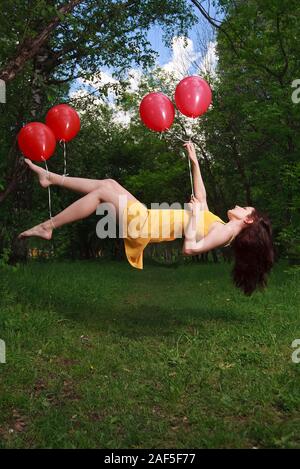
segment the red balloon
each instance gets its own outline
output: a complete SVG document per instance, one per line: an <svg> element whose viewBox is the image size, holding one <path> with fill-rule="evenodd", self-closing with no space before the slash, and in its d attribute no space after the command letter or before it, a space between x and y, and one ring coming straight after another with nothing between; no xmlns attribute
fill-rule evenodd
<svg viewBox="0 0 300 469"><path fill-rule="evenodd" d="M161 132L166 130L170 128L174 120L175 114L175 110L172 102L167 96L160 92L154 92L145 96L141 101L139 110L141 118L143 122L146 126L152 130Z"/></svg>
<svg viewBox="0 0 300 469"><path fill-rule="evenodd" d="M51 129L44 124L39 122L33 122L24 126L20 131L17 138L19 147L23 154L28 158L35 161L40 162L49 159L53 154L55 150L56 145L56 141L55 136Z"/></svg>
<svg viewBox="0 0 300 469"><path fill-rule="evenodd" d="M180 81L176 88L175 93L175 101L177 107L181 113L188 117L195 118L205 113L212 101L212 94L211 89L208 83L202 78L198 76L189 76Z"/></svg>
<svg viewBox="0 0 300 469"><path fill-rule="evenodd" d="M54 132L55 136L58 141L62 140L66 142L72 140L76 136L80 129L80 118L77 112L73 108L68 105L64 104L60 104L51 108L48 112L46 116L46 123L52 130Z"/></svg>

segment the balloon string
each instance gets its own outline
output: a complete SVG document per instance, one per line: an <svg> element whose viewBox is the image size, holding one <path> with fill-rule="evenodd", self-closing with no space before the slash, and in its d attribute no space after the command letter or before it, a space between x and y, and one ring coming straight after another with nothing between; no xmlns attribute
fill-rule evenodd
<svg viewBox="0 0 300 469"><path fill-rule="evenodd" d="M190 142L190 138L189 140L185 140L180 137L179 136L175 134L174 136L176 136L174 137L180 140L185 143L186 143Z"/></svg>
<svg viewBox="0 0 300 469"><path fill-rule="evenodd" d="M192 194L194 197L194 192L193 177L191 167L190 159L188 158L189 171L190 179ZM182 152L183 156L186 156L184 152Z"/></svg>
<svg viewBox="0 0 300 469"><path fill-rule="evenodd" d="M182 138L176 134L173 135L173 136L181 141L185 143L189 143L191 140L191 138L190 138L187 140L186 140ZM170 130L171 129L167 129L165 132L165 134L169 134L171 137ZM162 139L164 132L160 132L160 140Z"/></svg>
<svg viewBox="0 0 300 469"><path fill-rule="evenodd" d="M66 152L66 143L64 139L63 143L64 149L64 176L67 176L67 167Z"/></svg>
<svg viewBox="0 0 300 469"><path fill-rule="evenodd" d="M192 195L194 196L194 191L193 178L191 168L190 158L188 157L189 172L190 178L191 187L192 191ZM185 143L187 143L191 140L185 141L187 140L184 140L180 137L175 134L176 135L174 136ZM185 156L184 152L183 155Z"/></svg>
<svg viewBox="0 0 300 469"><path fill-rule="evenodd" d="M188 157L189 171L190 179L192 194L194 197L194 191L193 178L192 174L191 167L190 159ZM190 142L190 138L189 140L185 140L180 137L176 134L174 134L175 138L179 139L180 140L185 143L186 143ZM186 156L184 152L182 152L182 153L184 157Z"/></svg>
<svg viewBox="0 0 300 469"><path fill-rule="evenodd" d="M53 221L52 212L51 192L50 186L49 184L48 189L48 196L49 214L51 223L53 227L54 229L55 227L55 225ZM44 160L46 170L47 178L50 182L50 175L46 160L42 157L43 162Z"/></svg>
<svg viewBox="0 0 300 469"><path fill-rule="evenodd" d="M69 176L69 174L67 172L67 165L66 148L66 144L65 140L60 140L59 143L61 144L63 141L63 148L64 166L64 171L62 177L63 178L62 183L62 187L64 184L65 177Z"/></svg>
<svg viewBox="0 0 300 469"><path fill-rule="evenodd" d="M194 197L194 190L193 179L190 160L188 157L189 171L190 179L192 194ZM185 140L180 137L176 134L174 134L175 138L179 139L180 140L185 143L187 143L191 141L189 138L189 140ZM184 152L182 152L183 156L186 156ZM162 138L162 134L161 132L160 138Z"/></svg>
<svg viewBox="0 0 300 469"><path fill-rule="evenodd" d="M190 179L192 191L193 198L194 196L194 191L193 178L191 168L190 158L188 158L189 168Z"/></svg>

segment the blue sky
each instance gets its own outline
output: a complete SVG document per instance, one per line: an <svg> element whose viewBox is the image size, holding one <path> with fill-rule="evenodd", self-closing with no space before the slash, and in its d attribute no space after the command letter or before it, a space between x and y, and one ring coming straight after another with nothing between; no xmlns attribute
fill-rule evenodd
<svg viewBox="0 0 300 469"><path fill-rule="evenodd" d="M150 29L148 36L149 41L152 45L153 49L159 52L159 64L163 65L169 61L172 57L172 50L171 45L168 49L164 44L162 39L163 33L162 28L158 26L155 26ZM213 3L209 0L201 1L202 6L210 13L210 16L215 17L216 15L216 10L211 3ZM200 26L196 25L190 28L188 35L188 39L189 37L195 44L197 40L197 30ZM197 16L202 18L201 14L198 10L194 9Z"/></svg>
<svg viewBox="0 0 300 469"><path fill-rule="evenodd" d="M163 28L158 25L154 25L149 31L148 35L148 39L153 49L158 52L157 60L160 66L162 66L168 63L174 59L172 47L171 43L169 48L166 46L163 40ZM197 48L197 32L201 26L195 24L190 30L188 34L188 38L192 40L194 44L195 48ZM71 89L71 93L82 87L82 83L76 80L76 82L72 85ZM110 75L114 71L104 66L101 71ZM212 2L209 0L205 0L202 4L208 11L208 5ZM211 5L209 11L212 17L216 16L215 10ZM203 23L203 18L199 11L195 10L196 15L200 18Z"/></svg>
<svg viewBox="0 0 300 469"><path fill-rule="evenodd" d="M150 30L148 34L148 39L151 44L152 48L156 51L159 52L159 64L162 65L167 62L171 57L172 53L171 48L167 48L164 44L162 38L163 32L162 28L158 26L153 26Z"/></svg>

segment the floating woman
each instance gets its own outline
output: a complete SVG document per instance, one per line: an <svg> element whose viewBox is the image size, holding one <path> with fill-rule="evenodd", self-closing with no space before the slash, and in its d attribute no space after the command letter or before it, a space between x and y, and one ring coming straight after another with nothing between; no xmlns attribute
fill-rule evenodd
<svg viewBox="0 0 300 469"><path fill-rule="evenodd" d="M143 269L143 251L149 243L165 241L171 241L179 237L184 237L182 254L189 255L196 255L220 247L232 245L235 261L231 274L235 286L241 289L246 295L250 295L257 289L264 289L267 284L267 275L270 271L274 263L274 253L271 223L268 216L253 207L242 207L237 205L233 208L227 211L228 223L224 222L221 218L209 211L206 198L206 192L194 146L187 142L186 146L192 165L194 184L194 193L187 209L148 209L134 196L115 180L111 179L96 180L61 176L52 172L48 173L42 168L25 159L29 167L38 175L41 186L45 188L51 185L63 186L67 189L84 194L83 197L52 218L20 234L19 238L35 236L50 240L53 230L72 222L83 219L95 212L99 204L104 203L110 204L114 207L116 216L123 223L125 219L128 227L139 215L141 235L132 235L127 231L124 236L125 249L128 261L134 268ZM125 204L120 204L120 200L125 200ZM164 235L166 224L168 229ZM151 233L158 233L154 237Z"/></svg>

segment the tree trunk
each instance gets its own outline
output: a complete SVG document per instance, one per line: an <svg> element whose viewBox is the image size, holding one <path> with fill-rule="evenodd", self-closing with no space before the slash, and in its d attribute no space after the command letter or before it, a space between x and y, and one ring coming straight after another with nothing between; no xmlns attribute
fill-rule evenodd
<svg viewBox="0 0 300 469"><path fill-rule="evenodd" d="M31 195L32 191L30 190L33 180L33 176L31 171L27 167L19 156L16 147L15 150L15 166L12 180L8 187L10 187L10 193L15 190L14 205L15 213L19 214L19 219L28 211L31 209ZM32 104L30 113L33 120L37 120L42 112L45 99L45 93L43 85L47 78L47 74L45 70L45 65L50 53L48 46L44 45L36 56L34 60L32 83ZM11 254L11 262L24 261L27 257L27 252L26 241L17 239L18 233L15 233L13 240ZM7 188L6 190L6 197L7 195Z"/></svg>
<svg viewBox="0 0 300 469"><path fill-rule="evenodd" d="M13 80L17 74L21 72L27 62L40 54L42 48L48 41L52 33L61 22L62 15L70 12L74 9L76 5L80 4L83 0L71 0L70 2L64 5L58 10L59 14L52 19L36 37L26 38L19 48L16 54L4 67L0 72L0 78L6 82Z"/></svg>

